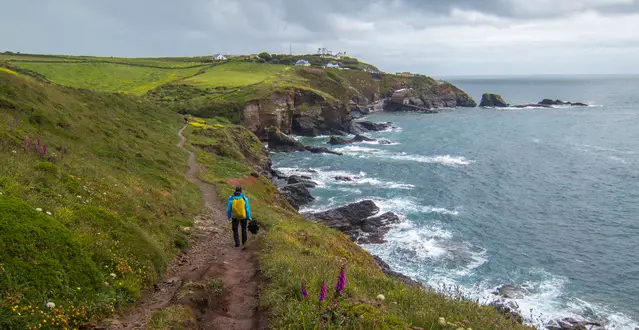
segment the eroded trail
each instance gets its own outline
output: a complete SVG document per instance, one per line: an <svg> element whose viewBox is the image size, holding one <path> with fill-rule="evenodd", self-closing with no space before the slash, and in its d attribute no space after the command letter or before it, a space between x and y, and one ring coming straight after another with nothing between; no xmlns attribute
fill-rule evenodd
<svg viewBox="0 0 639 330"><path fill-rule="evenodd" d="M147 329L154 311L177 306L190 307L197 320L189 325L192 329L218 329L223 330L262 329L267 327L258 310L258 301L259 279L255 254L257 247L254 237L249 237L248 247L244 250L234 247L231 231L225 213L225 205L219 200L214 186L200 180L197 176L199 166L194 153L183 148L186 140L182 133L186 126L179 131L180 142L176 146L189 152L187 179L197 185L201 191L207 215L196 219L191 237L191 247L177 258L168 271L164 280L145 291L143 298L126 314L111 322L107 329Z"/></svg>

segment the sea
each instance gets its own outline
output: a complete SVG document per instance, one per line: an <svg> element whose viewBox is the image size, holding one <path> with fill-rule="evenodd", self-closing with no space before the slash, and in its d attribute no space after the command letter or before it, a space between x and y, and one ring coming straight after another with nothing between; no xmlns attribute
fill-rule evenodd
<svg viewBox="0 0 639 330"><path fill-rule="evenodd" d="M594 76L465 77L443 77L479 100L484 92L499 93L511 104L536 103L545 98L585 102L590 107L520 108L485 109L481 108L443 109L437 114L407 113L373 113L364 120L394 123L393 129L367 134L390 144L371 142L331 147L344 156L305 153L272 153L274 167L288 174L309 175L320 185L311 192L318 199L301 211L324 210L371 198L382 210L397 213L403 220L386 235L387 243L362 246L384 260L395 270L437 288L459 288L468 298L487 303L497 298L491 293L501 284L515 284L527 292L521 299L514 299L528 323L542 329L549 320L567 317L601 321L610 329L634 329L639 326L639 76ZM327 146L328 136L300 139L305 144ZM335 180L335 176L351 176L355 181L347 182Z"/></svg>

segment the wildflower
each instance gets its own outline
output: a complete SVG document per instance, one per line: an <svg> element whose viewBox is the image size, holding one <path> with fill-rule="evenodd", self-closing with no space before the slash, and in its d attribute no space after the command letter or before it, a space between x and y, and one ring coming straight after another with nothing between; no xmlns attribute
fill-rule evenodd
<svg viewBox="0 0 639 330"><path fill-rule="evenodd" d="M385 296L383 294L379 294L376 298L381 301L384 301L385 300Z"/></svg>
<svg viewBox="0 0 639 330"><path fill-rule="evenodd" d="M77 199L81 199L83 197L79 195L75 197L79 198Z"/></svg>
<svg viewBox="0 0 639 330"><path fill-rule="evenodd" d="M12 153L16 154L18 152L16 150L12 150Z"/></svg>
<svg viewBox="0 0 639 330"><path fill-rule="evenodd" d="M113 278L117 277L116 276L116 274L114 273L110 273L110 276Z"/></svg>
<svg viewBox="0 0 639 330"><path fill-rule="evenodd" d="M46 214L50 216L52 215L52 213L48 211L46 211Z"/></svg>
<svg viewBox="0 0 639 330"><path fill-rule="evenodd" d="M346 274L345 276L346 265L342 266L341 271L336 284L336 294L337 296L341 296L342 295L342 291L344 290L346 282Z"/></svg>
<svg viewBox="0 0 639 330"><path fill-rule="evenodd" d="M26 137L25 135L24 141L25 147L27 151L29 150L31 145L30 140L27 135Z"/></svg>
<svg viewBox="0 0 639 330"><path fill-rule="evenodd" d="M3 195L3 192L0 192L0 195Z"/></svg>
<svg viewBox="0 0 639 330"><path fill-rule="evenodd" d="M40 208L36 208L37 213L38 212L42 212L42 209Z"/></svg>
<svg viewBox="0 0 639 330"><path fill-rule="evenodd" d="M47 147L45 144L42 149L42 154L43 156L46 155L47 151Z"/></svg>
<svg viewBox="0 0 639 330"><path fill-rule="evenodd" d="M438 320L439 325L444 326L446 326L446 322L445 318L441 317Z"/></svg>
<svg viewBox="0 0 639 330"><path fill-rule="evenodd" d="M320 294L319 299L320 302L324 301L326 297L327 290L325 281L323 281Z"/></svg>
<svg viewBox="0 0 639 330"><path fill-rule="evenodd" d="M55 303L53 302L47 302L45 305L46 307L50 309L55 308Z"/></svg>
<svg viewBox="0 0 639 330"><path fill-rule="evenodd" d="M309 295L304 282L302 282L301 285L301 293L304 298L307 298Z"/></svg>

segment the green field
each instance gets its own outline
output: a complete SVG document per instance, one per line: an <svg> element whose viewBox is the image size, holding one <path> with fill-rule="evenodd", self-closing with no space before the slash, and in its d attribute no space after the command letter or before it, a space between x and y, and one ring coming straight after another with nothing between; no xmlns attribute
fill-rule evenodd
<svg viewBox="0 0 639 330"><path fill-rule="evenodd" d="M195 74L202 69L198 67L183 69L161 69L149 67L117 64L96 62L57 63L33 62L21 62L14 65L18 67L37 72L53 82L67 86L107 92L120 92L141 95L154 88L166 83L184 78Z"/></svg>
<svg viewBox="0 0 639 330"><path fill-rule="evenodd" d="M258 83L274 76L278 73L284 70L288 66L243 62L232 62L227 64L222 65L211 68L202 74L182 80L177 83L192 84L201 87L208 87L212 88L223 87L236 87L249 85Z"/></svg>

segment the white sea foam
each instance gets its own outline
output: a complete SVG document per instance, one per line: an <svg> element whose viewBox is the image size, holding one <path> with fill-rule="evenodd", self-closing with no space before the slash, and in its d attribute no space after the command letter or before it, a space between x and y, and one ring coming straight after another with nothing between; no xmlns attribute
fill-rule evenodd
<svg viewBox="0 0 639 330"><path fill-rule="evenodd" d="M411 198L405 197L389 199L385 199L377 197L369 197L368 199L372 199L383 212L392 212L405 217L409 214L416 213L436 213L448 215L458 215L459 213L456 209L452 210L440 207L436 207L429 205L423 205Z"/></svg>
<svg viewBox="0 0 639 330"><path fill-rule="evenodd" d="M375 158L395 160L406 161L411 161L423 163L428 163L439 164L449 166L465 166L474 163L474 160L469 160L462 156L441 155L431 156L412 155L404 152L396 153L390 152L390 151L354 145L351 145L335 149L338 151L348 155L360 158Z"/></svg>
<svg viewBox="0 0 639 330"><path fill-rule="evenodd" d="M365 172L354 173L340 170L329 170L325 168L310 168L306 169L283 167L277 169L287 176L294 175L302 175L311 177L311 180L317 183L318 187L325 188L329 187L331 185L339 186L338 190L343 186L364 185L368 185L391 189L414 189L414 185L390 181L374 178L368 178ZM335 179L337 177L347 177L352 179L352 181L343 181ZM341 191L346 191L342 189Z"/></svg>

